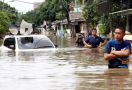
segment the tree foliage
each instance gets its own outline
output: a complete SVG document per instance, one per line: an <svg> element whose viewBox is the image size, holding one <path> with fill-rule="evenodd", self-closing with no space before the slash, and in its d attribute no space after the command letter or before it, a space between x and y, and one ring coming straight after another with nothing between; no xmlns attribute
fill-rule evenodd
<svg viewBox="0 0 132 90"><path fill-rule="evenodd" d="M17 18L17 10L16 12L15 8L11 7L7 4L4 3L0 1L0 11L1 9L0 14L0 36L4 34L8 31L9 27L9 25L14 24L16 24Z"/></svg>
<svg viewBox="0 0 132 90"><path fill-rule="evenodd" d="M67 18L69 22L69 12L68 14L69 8L69 3L73 0L44 0L46 1L42 3L39 7L34 10L27 13L22 17L29 22L32 22L36 24L37 25L41 25L45 19L46 22L47 21L51 22L57 20L59 20Z"/></svg>
<svg viewBox="0 0 132 90"><path fill-rule="evenodd" d="M10 19L7 13L5 12L0 12L0 21L1 19L0 24L0 35L1 35L7 32L8 30L8 28L10 24Z"/></svg>
<svg viewBox="0 0 132 90"><path fill-rule="evenodd" d="M112 26L113 27L120 26L125 28L125 26L126 20L125 22L126 18L126 17L119 14L112 14L110 15ZM116 12L121 10L122 8L119 2L121 1L119 0L115 2L114 0L112 3L111 13L112 12Z"/></svg>
<svg viewBox="0 0 132 90"><path fill-rule="evenodd" d="M12 7L9 5L0 1L0 10L4 12L7 12L5 13L9 16L11 23L15 24L17 20L17 15L18 13L14 7Z"/></svg>
<svg viewBox="0 0 132 90"><path fill-rule="evenodd" d="M106 34L110 32L111 30L112 32L114 28L118 26L125 27L126 23L126 16L123 16L119 13L110 14L110 13L119 11L123 9L122 2L121 4L122 0L109 0L106 2L110 4L99 3L101 2L95 2L99 0L90 0L92 1L90 5L88 1L87 4L85 6L83 12L84 10L83 15L89 27L95 27L98 23L99 21L100 25L100 33L102 34ZM104 8L104 7L109 8L109 11L107 12L104 11L102 14L99 14L100 12L101 10L102 9L97 9L99 5ZM104 5L109 5L107 6L102 6ZM100 10L99 12L98 10L99 10ZM103 3L103 0L102 1Z"/></svg>
<svg viewBox="0 0 132 90"><path fill-rule="evenodd" d="M89 5L89 3L86 4L83 10L83 16L87 23L89 27L93 27L97 26L98 23L100 19L100 16L98 15L97 8L97 3L94 1L93 0L92 4Z"/></svg>

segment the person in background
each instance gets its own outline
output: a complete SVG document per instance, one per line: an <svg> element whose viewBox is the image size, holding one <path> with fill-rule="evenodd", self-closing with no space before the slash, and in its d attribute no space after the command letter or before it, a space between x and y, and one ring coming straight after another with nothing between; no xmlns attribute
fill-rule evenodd
<svg viewBox="0 0 132 90"><path fill-rule="evenodd" d="M94 27L92 30L92 32L90 36L86 38L87 39L83 41L83 42L85 46L83 47L88 48L96 48L100 46L100 43L104 43L104 41L101 37L97 36L97 31Z"/></svg>
<svg viewBox="0 0 132 90"><path fill-rule="evenodd" d="M118 26L115 30L114 34L114 38L113 40L109 40L106 45L104 49L104 59L108 61L108 67L111 68L128 68L129 55L130 55L131 50L131 46L129 42L128 41L124 41L123 38L125 34L125 30L123 28L119 27Z"/></svg>
<svg viewBox="0 0 132 90"><path fill-rule="evenodd" d="M84 47L84 43L82 42L85 40L83 40L85 36L84 37L84 32L82 30L77 36L76 43L77 47Z"/></svg>

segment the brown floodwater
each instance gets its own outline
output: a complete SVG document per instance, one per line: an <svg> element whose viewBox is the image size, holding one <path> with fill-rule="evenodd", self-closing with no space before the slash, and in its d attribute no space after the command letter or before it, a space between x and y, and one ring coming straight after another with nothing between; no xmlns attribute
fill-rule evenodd
<svg viewBox="0 0 132 90"><path fill-rule="evenodd" d="M108 69L107 64L107 63L103 58L103 50L101 49L94 49L80 48L76 48L74 43L74 39L69 38L67 39L62 39L64 40L58 39L56 40L56 44L58 44L58 48L55 50L39 51L21 52L16 52L12 51L8 52L0 52L0 90L99 90L121 90L132 89L132 64L130 61L129 69Z"/></svg>

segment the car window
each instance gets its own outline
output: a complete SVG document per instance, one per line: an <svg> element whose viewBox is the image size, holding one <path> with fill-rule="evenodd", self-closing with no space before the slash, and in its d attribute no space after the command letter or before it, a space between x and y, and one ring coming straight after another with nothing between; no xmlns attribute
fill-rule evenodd
<svg viewBox="0 0 132 90"><path fill-rule="evenodd" d="M33 43L33 37L22 37L21 39L21 43L24 44L29 43Z"/></svg>
<svg viewBox="0 0 132 90"><path fill-rule="evenodd" d="M34 41L33 37L19 37L17 38L18 44L18 48L21 49L33 49L34 47L34 43L33 45Z"/></svg>
<svg viewBox="0 0 132 90"><path fill-rule="evenodd" d="M34 47L37 48L53 48L54 47L52 43L50 42L51 41L44 38L40 38L42 39L37 40L37 42L36 42Z"/></svg>
<svg viewBox="0 0 132 90"><path fill-rule="evenodd" d="M15 50L15 38L14 37L12 38L6 38L4 41L4 46L11 49Z"/></svg>

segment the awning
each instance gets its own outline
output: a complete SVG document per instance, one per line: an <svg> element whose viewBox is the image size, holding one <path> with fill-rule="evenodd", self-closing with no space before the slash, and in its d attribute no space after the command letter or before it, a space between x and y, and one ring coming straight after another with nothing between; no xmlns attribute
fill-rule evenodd
<svg viewBox="0 0 132 90"><path fill-rule="evenodd" d="M132 14L132 9L125 9L127 10L123 10L115 12L109 13L111 15L117 14L118 15L128 15Z"/></svg>

